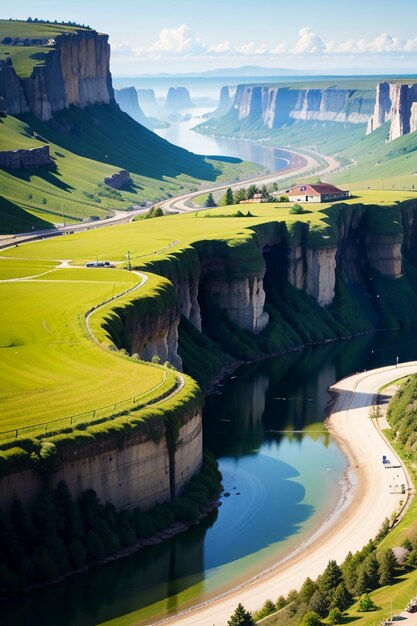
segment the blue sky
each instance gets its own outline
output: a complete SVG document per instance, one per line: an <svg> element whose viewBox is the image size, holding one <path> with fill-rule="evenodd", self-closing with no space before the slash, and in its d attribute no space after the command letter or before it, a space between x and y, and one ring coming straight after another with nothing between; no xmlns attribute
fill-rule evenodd
<svg viewBox="0 0 417 626"><path fill-rule="evenodd" d="M19 0L15 7L11 4L7 15L2 10L2 17L25 19L29 16L82 22L109 34L112 47L112 72L118 75L132 75L145 73L197 71L221 67L236 67L244 65L253 65L327 71L357 68L364 72L417 72L417 2L413 0L350 0L342 3L335 0L302 0L281 2L277 0L114 0L57 2L50 0L38 0L34 7L33 0Z"/></svg>

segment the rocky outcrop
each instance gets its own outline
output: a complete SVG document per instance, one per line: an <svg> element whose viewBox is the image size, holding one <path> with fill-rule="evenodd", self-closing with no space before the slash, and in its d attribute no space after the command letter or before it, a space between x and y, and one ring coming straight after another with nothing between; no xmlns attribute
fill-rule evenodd
<svg viewBox="0 0 417 626"><path fill-rule="evenodd" d="M126 170L121 170L109 176L104 178L104 183L110 186L115 189L119 189L126 185L132 184L132 180L128 171Z"/></svg>
<svg viewBox="0 0 417 626"><path fill-rule="evenodd" d="M154 315L150 313L136 318L130 318L125 325L125 333L128 339L131 353L137 353L142 360L151 361L153 357L158 357L162 363L168 361L178 369L182 370L182 364L181 359L178 354L178 327L180 319L178 307L168 307L161 313Z"/></svg>
<svg viewBox="0 0 417 626"><path fill-rule="evenodd" d="M333 247L331 248L323 248L315 249L307 248L306 291L311 296L317 301L319 305L324 306L331 304L335 295L336 273L336 260L337 248Z"/></svg>
<svg viewBox="0 0 417 626"><path fill-rule="evenodd" d="M268 314L264 311L265 297L265 292L263 286L263 276L245 278L244 279L222 280L211 280L206 282L205 286L212 299L219 308L226 311L231 320L237 324L237 326L252 333L257 334L265 328L269 320Z"/></svg>
<svg viewBox="0 0 417 626"><path fill-rule="evenodd" d="M29 149L21 149L9 151L0 151L0 168L5 169L14 169L48 168L53 164L50 157L49 146L46 145Z"/></svg>
<svg viewBox="0 0 417 626"><path fill-rule="evenodd" d="M139 105L146 115L156 115L160 112L161 108L158 103L156 99L155 94L153 89L138 89L137 91L138 101Z"/></svg>
<svg viewBox="0 0 417 626"><path fill-rule="evenodd" d="M229 111L233 104L234 98L233 96L234 90L233 88L226 85L221 88L218 105L216 109L209 117L219 117L225 115Z"/></svg>
<svg viewBox="0 0 417 626"><path fill-rule="evenodd" d="M187 88L183 87L170 87L168 91L166 99L164 103L164 108L174 112L183 109L187 109L193 107L193 104L190 98L190 94Z"/></svg>
<svg viewBox="0 0 417 626"><path fill-rule="evenodd" d="M15 115L23 114L29 111L43 121L50 120L53 112L65 109L72 105L82 108L97 103L110 103L114 98L109 66L110 50L107 36L91 30L80 30L62 34L56 37L54 45L46 55L44 64L35 66L29 77L19 78L10 63L0 62L0 94L4 99L9 113Z"/></svg>
<svg viewBox="0 0 417 626"><path fill-rule="evenodd" d="M366 238L366 254L371 268L378 271L382 275L388 278L397 279L402 277L402 243L393 241L391 236L381 236L369 234Z"/></svg>
<svg viewBox="0 0 417 626"><path fill-rule="evenodd" d="M198 301L199 283L198 279L186 278L179 281L177 285L174 284L178 295L180 306L180 313L190 321L197 330L201 331L202 325L200 305Z"/></svg>
<svg viewBox="0 0 417 626"><path fill-rule="evenodd" d="M154 121L147 117L144 113L139 104L137 90L133 87L129 87L115 90L115 98L117 103L121 109L136 121L146 127L152 129L156 127Z"/></svg>
<svg viewBox="0 0 417 626"><path fill-rule="evenodd" d="M239 85L235 97L233 107L237 113L239 120L257 121L262 125L270 129L278 128L294 120L312 120L326 122L365 124L372 113L375 100L374 92L365 90L328 88L320 89L298 89L287 87L260 85Z"/></svg>
<svg viewBox="0 0 417 626"><path fill-rule="evenodd" d="M369 120L367 130L368 134L372 132L387 122L390 122L390 129L388 135L388 141L393 140L403 135L417 130L417 84L404 84L389 82L382 82L378 84L376 92L376 100L373 114Z"/></svg>
<svg viewBox="0 0 417 626"><path fill-rule="evenodd" d="M11 115L18 115L29 111L29 107L21 84L9 59L8 61L0 60L0 96L2 99L2 110L4 106L4 110Z"/></svg>

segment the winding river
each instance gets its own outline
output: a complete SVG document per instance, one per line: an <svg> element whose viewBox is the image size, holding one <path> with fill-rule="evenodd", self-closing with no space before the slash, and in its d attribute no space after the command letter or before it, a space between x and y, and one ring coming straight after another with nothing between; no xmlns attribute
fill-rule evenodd
<svg viewBox="0 0 417 626"><path fill-rule="evenodd" d="M398 355L400 361L415 359L417 355L417 329L408 331L379 333L313 347L242 367L219 386L218 393L207 398L204 414L205 445L216 453L224 479L224 492L220 509L193 529L162 544L147 548L125 559L107 564L47 588L36 590L1 605L4 622L27 626L91 626L107 622L125 625L153 622L192 603L201 602L230 588L266 569L304 544L335 510L343 497L346 461L331 436L323 427L323 420L330 398L327 389L333 382L353 372L393 363Z"/></svg>

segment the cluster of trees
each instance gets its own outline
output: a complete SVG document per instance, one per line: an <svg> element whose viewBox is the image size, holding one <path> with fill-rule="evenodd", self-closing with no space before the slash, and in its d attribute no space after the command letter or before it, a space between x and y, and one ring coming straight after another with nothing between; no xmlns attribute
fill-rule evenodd
<svg viewBox="0 0 417 626"><path fill-rule="evenodd" d="M110 503L103 504L92 489L86 490L76 501L72 496L65 482L60 482L53 492L44 488L30 511L18 499L14 501L8 514L0 509L0 596L6 596L17 592L34 583L47 583L68 572L117 554L121 548L133 547L139 540L148 538L178 522L192 523L197 521L209 503L218 498L221 486L217 463L212 454L206 453L201 473L191 479L181 496L171 503L157 505L145 512L138 508L118 510Z"/></svg>
<svg viewBox="0 0 417 626"><path fill-rule="evenodd" d="M354 554L349 553L341 567L334 560L330 560L325 570L315 581L308 577L299 591L291 590L286 597L281 596L274 602L268 599L261 608L252 615L247 613L242 605L238 606L228 625L233 626L240 624L251 624L281 609L287 609L280 616L280 625L298 624L302 626L320 626L322 618L327 618L331 624L340 624L345 610L351 605L355 598L359 599L359 611L371 611L377 608L370 597L369 592L381 586L392 584L397 573L398 566L393 551L389 549L385 551L377 552L375 542L371 540L363 549ZM409 568L414 562L414 555L417 556L417 538L414 543L407 539L404 545L410 550L409 557ZM241 615L246 615L245 619L253 621L237 621L239 616L243 619Z"/></svg>
<svg viewBox="0 0 417 626"><path fill-rule="evenodd" d="M227 189L225 194L220 201L220 205L224 206L238 204L242 201L246 201L252 199L257 194L262 194L263 200L266 202L280 201L278 202L287 202L288 200L287 196L281 196L278 201L277 198L271 195L274 192L278 191L278 186L276 182L271 185L263 185L259 187L255 184L250 185L248 188L241 188L233 192L230 187ZM215 206L213 205L205 205L208 206Z"/></svg>
<svg viewBox="0 0 417 626"><path fill-rule="evenodd" d="M79 27L83 28L90 29L90 26L87 26L73 21L59 22L56 20L52 21L43 19L28 17L26 21L29 23L51 24L56 24L70 26L75 27Z"/></svg>

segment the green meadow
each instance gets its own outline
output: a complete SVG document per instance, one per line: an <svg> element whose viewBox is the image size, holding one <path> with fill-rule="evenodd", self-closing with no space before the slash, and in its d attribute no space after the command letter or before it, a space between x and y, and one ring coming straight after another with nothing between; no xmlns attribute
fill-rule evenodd
<svg viewBox="0 0 417 626"><path fill-rule="evenodd" d="M88 334L85 322L85 312L93 306L125 291L139 282L139 276L123 270L99 269L54 269L35 261L30 272L39 271L39 277L0 282L2 308L0 329L1 367L1 393L2 415L0 429L4 431L47 422L102 408L161 388L164 384L173 386L172 374L99 347ZM9 265L7 261L8 267L2 267L3 277L9 271L14 276L17 269L26 269L24 264ZM11 436L0 435L1 440Z"/></svg>
<svg viewBox="0 0 417 626"><path fill-rule="evenodd" d="M54 123L43 123L28 115L19 119L9 116L0 120L0 150L30 149L48 144L53 165L50 169L39 168L31 170L0 170L0 234L19 232L62 224L80 223L84 220L100 219L113 215L116 210L127 210L146 201L153 202L216 182L237 180L255 175L260 171L260 166L228 158L220 159L195 155L168 143L135 122L116 106L96 106L81 110L73 109L56 114ZM132 183L117 191L103 183L104 178L123 168L129 171Z"/></svg>
<svg viewBox="0 0 417 626"><path fill-rule="evenodd" d="M334 241L336 224L341 205L325 205L304 215L290 215L288 204L253 204L242 207L251 210L253 217L231 217L236 207L223 207L200 213L168 216L34 242L5 250L0 258L0 291L3 305L0 313L1 389L2 416L0 426L2 431L38 424L101 408L143 394L152 395L152 390L164 384L169 388L173 383L172 371L146 364L96 344L89 335L85 323L85 313L94 306L121 294L140 282L140 276L124 269L128 250L134 267L152 268L152 264L199 242L220 241L229 255L243 268L251 268L253 245L257 246L257 227L285 221L290 237L297 223L309 222L311 245L329 246ZM415 197L410 191L402 193L365 191L345 204L377 204L386 209L375 207L375 228L381 232L392 232L397 212L391 208L396 202ZM150 274L147 282L134 291L115 300L116 306L129 306L131 302L145 297L148 308L167 292L167 279ZM108 347L112 342L104 323L111 318L114 304L110 302L91 315L91 329L101 344ZM96 259L113 261L120 269L81 267L85 262Z"/></svg>

